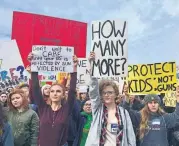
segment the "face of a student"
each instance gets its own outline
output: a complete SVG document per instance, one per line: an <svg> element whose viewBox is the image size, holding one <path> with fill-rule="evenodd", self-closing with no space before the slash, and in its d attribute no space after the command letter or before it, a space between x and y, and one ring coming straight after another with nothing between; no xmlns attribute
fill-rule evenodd
<svg viewBox="0 0 179 146"><path fill-rule="evenodd" d="M125 83L124 88L123 90L126 95L128 92L128 85L126 84Z"/></svg>
<svg viewBox="0 0 179 146"><path fill-rule="evenodd" d="M88 113L89 115L92 111L91 106L91 101L89 100L87 101L86 101L83 107L84 112Z"/></svg>
<svg viewBox="0 0 179 146"><path fill-rule="evenodd" d="M19 94L13 94L11 97L11 102L14 107L18 109L22 107L23 103L23 97Z"/></svg>
<svg viewBox="0 0 179 146"><path fill-rule="evenodd" d="M62 87L58 85L55 85L51 87L50 90L50 98L52 102L58 102L62 100L64 95Z"/></svg>
<svg viewBox="0 0 179 146"><path fill-rule="evenodd" d="M1 102L4 103L7 101L7 95L5 94L1 94L0 99Z"/></svg>
<svg viewBox="0 0 179 146"><path fill-rule="evenodd" d="M148 107L150 111L150 112L155 113L158 111L159 107L159 106L158 102L154 101L152 101L148 103Z"/></svg>
<svg viewBox="0 0 179 146"><path fill-rule="evenodd" d="M102 94L102 98L104 103L107 104L115 103L116 95L113 87L111 86L107 86L103 89Z"/></svg>
<svg viewBox="0 0 179 146"><path fill-rule="evenodd" d="M135 95L130 95L129 98L131 102L133 102L135 98Z"/></svg>
<svg viewBox="0 0 179 146"><path fill-rule="evenodd" d="M43 91L43 92L45 96L49 96L50 94L50 87L45 87Z"/></svg>
<svg viewBox="0 0 179 146"><path fill-rule="evenodd" d="M86 93L80 93L80 97L82 98L80 98L82 101L86 99L87 96Z"/></svg>
<svg viewBox="0 0 179 146"><path fill-rule="evenodd" d="M29 88L28 87L24 87L20 89L23 90L24 93L27 98L29 97Z"/></svg>

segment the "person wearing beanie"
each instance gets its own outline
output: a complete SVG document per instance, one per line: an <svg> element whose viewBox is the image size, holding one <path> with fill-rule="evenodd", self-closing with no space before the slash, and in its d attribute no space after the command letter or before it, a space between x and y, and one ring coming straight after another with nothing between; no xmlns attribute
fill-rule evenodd
<svg viewBox="0 0 179 146"><path fill-rule="evenodd" d="M173 113L166 113L162 110L161 105L161 101L159 96L155 94L149 94L144 97L144 101L145 105L143 109L139 112L132 110L131 111L129 107L128 110L131 117L132 123L135 124L134 127L137 127L139 135L138 135L140 143L139 142L138 146L169 146L167 138L167 132L169 128L173 128L177 126L179 123L179 96L177 96L177 100L176 109ZM129 101L129 97L126 99L128 99L127 102ZM179 87L177 89L179 92Z"/></svg>
<svg viewBox="0 0 179 146"><path fill-rule="evenodd" d="M79 86L79 97L80 101L84 101L87 97L87 96L88 92L87 94L88 87L86 86Z"/></svg>
<svg viewBox="0 0 179 146"><path fill-rule="evenodd" d="M45 102L48 104L50 104L49 98L50 90L51 85L47 84L45 84L45 85L41 87L41 91Z"/></svg>
<svg viewBox="0 0 179 146"><path fill-rule="evenodd" d="M88 137L89 130L91 126L92 119L92 115L91 102L89 98L87 98L83 101L82 101L81 105L82 109L80 121L80 127L79 127L77 135L73 144L73 146L85 146L87 137Z"/></svg>

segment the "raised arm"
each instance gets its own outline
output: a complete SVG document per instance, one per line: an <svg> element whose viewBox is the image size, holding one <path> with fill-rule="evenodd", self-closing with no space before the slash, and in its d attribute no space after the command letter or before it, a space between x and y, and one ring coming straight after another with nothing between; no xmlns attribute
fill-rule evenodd
<svg viewBox="0 0 179 146"><path fill-rule="evenodd" d="M92 112L93 116L95 114L99 106L102 105L101 98L100 100L99 88L98 79L94 77L91 76L90 86L89 91L89 96L91 100ZM89 60L90 64L90 71L91 73L92 61L96 60L95 59L95 54L96 53L92 52L91 51Z"/></svg>
<svg viewBox="0 0 179 146"><path fill-rule="evenodd" d="M75 73L71 73L70 88L68 94L68 100L67 100L70 107L70 112L72 110L76 96L76 88L77 76L77 72L73 72Z"/></svg>
<svg viewBox="0 0 179 146"><path fill-rule="evenodd" d="M77 75L77 66L78 60L76 56L73 56L74 67L74 71L75 72L71 73L70 86L70 88L68 93L68 97L67 101L69 105L69 114L71 114L74 104L76 97L76 89Z"/></svg>
<svg viewBox="0 0 179 146"><path fill-rule="evenodd" d="M38 72L31 72L30 67L29 65L28 70L28 72L31 73L31 78L30 87L30 91L31 97L30 97L33 102L37 105L39 110L45 106L46 106L46 104L44 100L43 101L43 96L41 92L40 85L39 86ZM28 56L29 63L30 61L31 63L32 57L33 59L33 55L31 52Z"/></svg>
<svg viewBox="0 0 179 146"><path fill-rule="evenodd" d="M89 96L91 100L92 112L94 114L95 114L98 108L102 103L100 97L99 90L98 79L93 77L91 77L90 85L89 92Z"/></svg>
<svg viewBox="0 0 179 146"><path fill-rule="evenodd" d="M38 72L32 72L31 75L31 81L32 79L31 84L32 92L31 90L32 94L32 96L34 103L39 107L37 108L41 108L45 106L46 104L44 100L43 101L43 96L41 92L40 85L39 86Z"/></svg>
<svg viewBox="0 0 179 146"><path fill-rule="evenodd" d="M165 121L167 128L173 128L177 126L179 126L179 103L177 103L176 106L176 108L174 112L173 113L169 113L165 115L164 116Z"/></svg>

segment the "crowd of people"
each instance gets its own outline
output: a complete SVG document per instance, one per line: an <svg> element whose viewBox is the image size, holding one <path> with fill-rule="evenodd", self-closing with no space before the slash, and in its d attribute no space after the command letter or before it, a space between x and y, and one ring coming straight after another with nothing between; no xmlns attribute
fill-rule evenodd
<svg viewBox="0 0 179 146"><path fill-rule="evenodd" d="M2 91L0 94L0 146L179 146L179 86L177 86L176 93L176 108L169 108L164 106L163 101L164 94L157 95L155 94L149 94L144 96L128 95L128 86L124 86L123 90L123 94L119 92L119 85L114 81L106 79L101 79L100 81L96 78L91 76L90 83L85 90L81 91L76 85L77 79L77 67L78 59L75 55L73 58L74 65L74 69L73 73L70 73L70 83L67 82L68 78L67 75L61 83L56 82L51 85L47 84L41 87L38 77L38 72L30 72L30 65L27 69L31 75L31 79L28 84L23 84L13 89L9 92ZM95 53L91 51L89 59L91 65L95 57ZM33 58L33 54L31 52L28 57L29 64Z"/></svg>

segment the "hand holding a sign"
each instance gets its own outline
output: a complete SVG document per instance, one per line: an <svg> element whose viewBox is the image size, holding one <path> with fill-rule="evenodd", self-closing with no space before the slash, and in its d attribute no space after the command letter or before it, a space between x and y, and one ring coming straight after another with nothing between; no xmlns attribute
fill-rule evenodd
<svg viewBox="0 0 179 146"><path fill-rule="evenodd" d="M92 64L92 63L95 59L95 53L94 52L90 52L90 55L88 59L90 64L90 67L89 70L91 74Z"/></svg>
<svg viewBox="0 0 179 146"><path fill-rule="evenodd" d="M95 60L95 53L94 52L90 52L89 62L92 63L90 62Z"/></svg>
<svg viewBox="0 0 179 146"><path fill-rule="evenodd" d="M26 71L31 74L31 66L29 64L26 68Z"/></svg>
<svg viewBox="0 0 179 146"><path fill-rule="evenodd" d="M34 55L32 54L34 53L30 52L27 58L27 60L31 63L32 60Z"/></svg>

